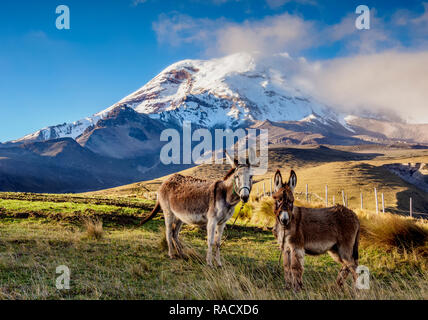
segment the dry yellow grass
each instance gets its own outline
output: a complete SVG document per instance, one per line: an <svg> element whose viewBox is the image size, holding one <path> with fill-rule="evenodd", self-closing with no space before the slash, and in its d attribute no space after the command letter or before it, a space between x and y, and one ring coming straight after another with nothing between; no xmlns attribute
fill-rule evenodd
<svg viewBox="0 0 428 320"><path fill-rule="evenodd" d="M359 218L361 225L361 235L363 244L386 247L390 247L412 249L418 247L422 247L424 252L428 253L428 222L425 220L411 218L389 213L376 214L370 211L364 210L354 210ZM275 222L273 210L273 199L270 197L264 197L258 202L251 203L252 210L246 214L251 217L247 219L255 224L272 227ZM295 205L299 206L317 208L325 206L320 202L308 203L304 201L295 200Z"/></svg>
<svg viewBox="0 0 428 320"><path fill-rule="evenodd" d="M354 208L360 208L361 205L360 194L363 193L363 208L367 210L376 210L375 201L374 188L377 188L378 194L378 202L379 210L382 211L382 206L381 195L384 194L385 211L402 212L409 211L409 198L412 197L413 201L413 209L417 212L428 212L427 193L406 182L382 167L364 162L331 162L312 167L300 168L295 169L298 180L296 191L299 199L304 200L307 183L311 201L325 201L325 192L326 184L328 187L328 202L331 206L334 197L334 202L342 204L342 189L347 197L349 207ZM266 177L265 181L254 184L253 192L263 193L263 182L267 192L270 192L270 179L273 175ZM284 179L288 179L290 168L281 166L280 169Z"/></svg>
<svg viewBox="0 0 428 320"><path fill-rule="evenodd" d="M334 300L341 299L364 300L385 299L424 300L428 298L428 274L424 272L420 274L413 274L411 280L399 276L391 277L387 283L374 278L370 279L370 290L357 290L350 285L340 288L334 284L334 276L321 271L311 271L304 274L305 281L303 290L299 292L278 288L278 283L282 277L280 267L256 265L250 268L241 264L227 264L220 270L213 270L212 268L202 267L204 281L185 284L184 289L192 298L214 300L259 300L302 300L313 299Z"/></svg>
<svg viewBox="0 0 428 320"><path fill-rule="evenodd" d="M422 221L417 220L388 213L382 214L376 214L366 211L358 210L357 212L361 225L361 234L363 241L370 245L374 245L390 247L405 248L409 249L417 247L422 247L428 244L428 224Z"/></svg>
<svg viewBox="0 0 428 320"><path fill-rule="evenodd" d="M428 150L394 149L376 146L340 147L296 146L292 147L274 147L269 150L269 171L264 175L254 177L255 181L252 193L253 198L263 193L263 182L266 192L270 192L270 181L276 169L280 169L285 180L288 176L291 167L296 171L298 179L296 192L304 194L306 183L309 187L309 192L317 194L323 200L325 196L325 186L328 184L330 205L335 195L335 203L342 203L342 189L346 193L348 200L348 206L352 208L360 208L360 193L363 193L365 210L375 210L374 188L378 188L378 198L379 208L381 208L381 194L384 194L386 212L400 212L409 210L409 197L413 197L413 205L414 211L428 213L428 194L424 192L391 173L382 166L389 163L428 162ZM152 197L164 179L170 176L166 176L157 179L99 191L89 194L95 194L136 197ZM227 171L230 165L202 165L181 171L180 174L212 179L220 179ZM313 201L317 196L312 196Z"/></svg>
<svg viewBox="0 0 428 320"><path fill-rule="evenodd" d="M391 214L408 208L408 197L413 196L415 210L428 212L427 203L428 194L407 183L382 167L386 163L428 162L428 150L377 149L376 145L368 148L344 147L322 148L308 146L296 148L274 148L269 151L269 170L265 175L256 177L250 201L244 208L238 223L249 228L226 228L227 240L222 251L226 258L222 269L211 269L200 263L201 257L178 264L181 272L197 269L197 280L184 282L178 290L184 297L202 299L428 299L428 226L426 222ZM348 286L342 291L333 285L339 268L327 254L317 257L305 257L306 270L304 275L305 289L300 293L284 290L283 285L282 269L277 264L279 250L271 237L262 232L260 227L273 227L272 199L259 197L263 190L261 183L265 182L266 191L270 192L270 179L278 167L286 180L291 167L297 172L298 180L296 205L312 207L324 207L325 184L329 186L329 205L333 204L331 196L335 195L335 203L342 203L341 191L344 190L348 197L348 206L356 212L361 222L360 264L370 267L371 279L370 290L355 290ZM158 179L101 191L100 194L135 197L153 195L165 177ZM228 165L219 166L203 165L180 172L185 175L216 179L221 178L228 169ZM191 250L197 243L205 255L206 241L202 232L186 227L183 231L183 237L192 235ZM379 205L381 209L381 193L384 193L387 214L372 214L375 208L374 187L378 189ZM310 191L320 197L312 196L309 204L303 195L307 183ZM364 210L360 210L360 191L364 196ZM161 239L160 245L163 251L165 244Z"/></svg>
<svg viewBox="0 0 428 320"><path fill-rule="evenodd" d="M89 218L85 218L83 219L83 223L85 230L85 236L90 239L95 239L97 240L102 239L104 233L102 220L97 219Z"/></svg>

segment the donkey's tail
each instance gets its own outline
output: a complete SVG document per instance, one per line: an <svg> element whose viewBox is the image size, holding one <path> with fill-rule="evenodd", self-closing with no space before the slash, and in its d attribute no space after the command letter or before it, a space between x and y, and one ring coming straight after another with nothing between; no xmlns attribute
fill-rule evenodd
<svg viewBox="0 0 428 320"><path fill-rule="evenodd" d="M356 235L353 248L353 252L352 256L356 263L358 263L359 256L358 249L359 245L360 231L360 226L358 226L358 230Z"/></svg>
<svg viewBox="0 0 428 320"><path fill-rule="evenodd" d="M155 206L154 208L148 217L145 218L141 221L140 226L144 224L156 216L156 215L160 210L161 207L159 201L157 201Z"/></svg>

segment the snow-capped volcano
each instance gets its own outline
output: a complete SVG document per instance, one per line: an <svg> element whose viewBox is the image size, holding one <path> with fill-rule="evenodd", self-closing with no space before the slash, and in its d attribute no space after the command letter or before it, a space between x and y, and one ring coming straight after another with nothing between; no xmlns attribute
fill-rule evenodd
<svg viewBox="0 0 428 320"><path fill-rule="evenodd" d="M256 54L239 53L219 59L205 60L184 60L170 66L164 70L152 80L134 93L126 97L110 108L125 104L140 113L150 114L154 118L181 124L183 120L191 121L196 124L207 127L221 125L233 127L247 120L300 120L314 113L325 117L329 112L327 108L293 86L290 82L290 76L300 61L296 61L285 54L277 55L265 58Z"/></svg>
<svg viewBox="0 0 428 320"><path fill-rule="evenodd" d="M410 148L412 143L426 143L428 139L428 125L409 125L388 121L350 117L345 114L337 114L301 89L299 85L306 87L299 71L308 66L304 59L291 59L286 53L267 57L255 54L236 54L219 59L207 60L185 60L171 65L141 88L110 107L90 117L78 121L45 128L11 143L0 143L0 191L58 192L81 192L106 188L159 177L188 168L191 164L164 165L160 160L160 154L165 142L160 139L161 133L168 128L180 129L184 120L192 121L192 128L242 127L268 130L269 144L280 148L285 145L356 145L369 143L399 145Z"/></svg>
<svg viewBox="0 0 428 320"><path fill-rule="evenodd" d="M263 120L280 121L287 120L296 121L304 119L314 114L322 118L335 118L334 113L328 108L294 86L291 80L294 71L305 61L301 59L294 59L286 54L279 54L267 57L258 54L238 53L218 59L206 60L184 60L169 66L144 86L115 104L91 117L72 123L45 128L18 140L45 140L66 137L76 138L88 128L104 117L112 110L120 106L127 106L139 113L147 114L154 119L181 125L184 119L196 125L206 127L224 126L229 127L235 127L249 120Z"/></svg>

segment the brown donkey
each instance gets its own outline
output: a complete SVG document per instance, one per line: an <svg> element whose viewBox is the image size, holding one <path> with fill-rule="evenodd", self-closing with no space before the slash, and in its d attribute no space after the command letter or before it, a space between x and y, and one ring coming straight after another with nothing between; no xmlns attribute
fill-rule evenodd
<svg viewBox="0 0 428 320"><path fill-rule="evenodd" d="M297 177L294 171L291 171L288 183L284 184L279 169L274 176L275 185L274 192L276 222L273 232L281 247L286 285L291 286L297 291L303 287L302 278L304 267L304 254L319 255L328 252L333 259L342 265L337 278L337 284L342 286L348 275L351 271L355 283L357 279L356 269L358 265L358 248L360 228L359 220L354 212L341 205L327 208L313 208L295 207L293 192L297 182Z"/></svg>
<svg viewBox="0 0 428 320"><path fill-rule="evenodd" d="M227 153L225 154L232 165L232 169L228 173L223 180L213 181L197 179L197 178L175 174L162 183L158 191L158 201L150 216L141 223L143 224L155 216L162 207L164 213L166 229L166 238L168 245L168 253L171 258L178 256L183 256L182 245L179 239L179 233L183 223L202 226L206 226L207 230L207 235L208 249L206 258L208 265L212 266L212 249L214 245L216 250L215 255L215 259L218 265L221 266L220 251L221 237L227 221L232 217L236 205L237 205L241 199L244 203L248 201L252 185L252 170L248 160L243 164L239 164L237 160L232 160Z"/></svg>

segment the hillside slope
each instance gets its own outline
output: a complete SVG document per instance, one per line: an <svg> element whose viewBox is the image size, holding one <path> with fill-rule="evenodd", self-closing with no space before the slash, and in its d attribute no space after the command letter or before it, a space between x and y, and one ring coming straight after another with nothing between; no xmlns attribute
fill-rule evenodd
<svg viewBox="0 0 428 320"><path fill-rule="evenodd" d="M407 182L389 171L384 165L395 163L418 162L428 163L428 150L402 149L393 149L388 147L370 146L343 147L308 146L278 146L270 148L269 155L269 169L267 174L254 177L253 194L263 193L263 182L266 192L270 192L270 180L277 169L281 170L284 177L288 177L289 170L293 168L298 175L297 193L304 193L308 183L310 193L314 193L323 199L325 198L325 187L327 183L329 190L329 203L332 204L332 196L335 196L336 203L341 203L342 199L341 193L343 189L348 197L349 206L360 209L360 193L363 192L365 209L375 210L374 187L378 189L379 206L381 206L381 193L384 193L386 211L400 213L409 210L409 197L413 197L413 210L420 212L428 213L428 193L414 185ZM96 195L109 195L131 197L137 197L155 192L167 176L153 180L140 182L115 188L89 193ZM201 165L179 172L185 175L190 175L205 179L221 179L230 167L227 163L222 165Z"/></svg>

